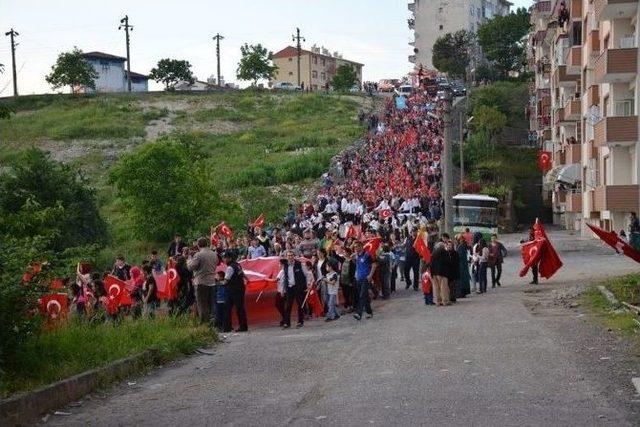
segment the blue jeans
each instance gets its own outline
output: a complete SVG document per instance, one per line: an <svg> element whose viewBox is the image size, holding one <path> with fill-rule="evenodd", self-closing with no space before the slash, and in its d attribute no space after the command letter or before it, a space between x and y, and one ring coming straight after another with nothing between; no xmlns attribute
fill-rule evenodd
<svg viewBox="0 0 640 427"><path fill-rule="evenodd" d="M426 305L433 305L433 293L425 293L424 296L424 300Z"/></svg>
<svg viewBox="0 0 640 427"><path fill-rule="evenodd" d="M364 310L368 314L372 314L369 291L369 283L367 279L363 280L357 281L358 296L357 315L362 316Z"/></svg>
<svg viewBox="0 0 640 427"><path fill-rule="evenodd" d="M340 316L337 310L337 295L328 295L328 309L326 317L329 319L336 319L340 317Z"/></svg>
<svg viewBox="0 0 640 427"><path fill-rule="evenodd" d="M485 293L487 289L487 263L482 262L479 264L478 273L478 277L479 289L481 293Z"/></svg>

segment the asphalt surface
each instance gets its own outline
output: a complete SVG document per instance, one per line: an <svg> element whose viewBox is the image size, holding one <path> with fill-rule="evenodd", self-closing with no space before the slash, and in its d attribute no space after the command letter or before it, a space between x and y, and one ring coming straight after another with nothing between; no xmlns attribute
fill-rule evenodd
<svg viewBox="0 0 640 427"><path fill-rule="evenodd" d="M300 330L271 327L253 328L249 333L230 335L208 355L194 356L118 386L66 410L71 416L51 416L48 425L158 425L468 425L489 426L610 425L621 426L640 425L640 400L630 383L640 365L628 347L576 309L555 304L558 293L600 278L639 270L636 264L590 242L563 234L551 233L566 267L549 283L534 288L516 275L521 265L516 243L520 236L504 236L512 254L506 259L504 285L481 296L474 295L448 308L424 307L421 294L401 287L391 300L374 304L374 318L358 321L347 315L334 322L310 321Z"/></svg>

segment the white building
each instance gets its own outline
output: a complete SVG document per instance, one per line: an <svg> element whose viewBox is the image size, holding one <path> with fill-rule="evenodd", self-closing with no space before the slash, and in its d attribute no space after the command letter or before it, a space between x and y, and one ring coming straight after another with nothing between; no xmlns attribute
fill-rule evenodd
<svg viewBox="0 0 640 427"><path fill-rule="evenodd" d="M90 88L84 88L80 91L89 92L123 92L127 91L127 71L125 66L126 58L113 55L101 52L89 52L83 54L84 59L93 66L99 76L95 80L95 90ZM148 91L148 76L131 71L132 92L144 92Z"/></svg>
<svg viewBox="0 0 640 427"><path fill-rule="evenodd" d="M414 0L408 4L408 8L412 15L408 20L409 28L414 31L414 40L409 43L414 48L413 54L409 56L409 61L417 67L421 65L427 69L434 69L432 61L432 49L435 42L440 36L463 29L475 33L484 20L489 19L496 15L508 15L511 4L508 0Z"/></svg>

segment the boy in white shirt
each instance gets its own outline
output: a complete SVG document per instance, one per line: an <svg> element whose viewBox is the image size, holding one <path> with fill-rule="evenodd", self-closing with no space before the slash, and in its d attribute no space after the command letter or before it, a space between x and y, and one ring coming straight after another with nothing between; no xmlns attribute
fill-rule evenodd
<svg viewBox="0 0 640 427"><path fill-rule="evenodd" d="M337 309L338 301L337 301L339 289L338 275L336 271L337 267L335 261L330 260L327 264L327 273L324 279L327 285L328 301L328 307L325 321L327 322L338 319L340 316Z"/></svg>

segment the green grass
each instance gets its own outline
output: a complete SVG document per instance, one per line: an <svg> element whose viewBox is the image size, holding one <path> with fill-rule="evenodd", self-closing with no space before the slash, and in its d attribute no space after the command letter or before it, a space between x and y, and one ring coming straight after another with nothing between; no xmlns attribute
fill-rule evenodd
<svg viewBox="0 0 640 427"><path fill-rule="evenodd" d="M607 327L619 334L625 336L637 335L637 331L640 327L633 321L639 317L629 312L616 312L609 302L598 290L596 286L592 286L582 296L582 301L587 306L597 315L599 320ZM640 289L638 286L640 279L640 274L634 274L610 279L600 284L603 285L613 293L619 301L627 302L636 305L640 303Z"/></svg>
<svg viewBox="0 0 640 427"><path fill-rule="evenodd" d="M4 396L20 391L30 390L71 376L92 369L102 367L113 361L153 348L158 351L158 363L192 353L196 349L214 342L217 337L211 328L197 324L195 320L187 317L158 317L151 319L126 319L116 324L97 322L71 321L67 326L43 333L27 342L19 351L17 361L7 366L5 382L0 389L0 395Z"/></svg>

